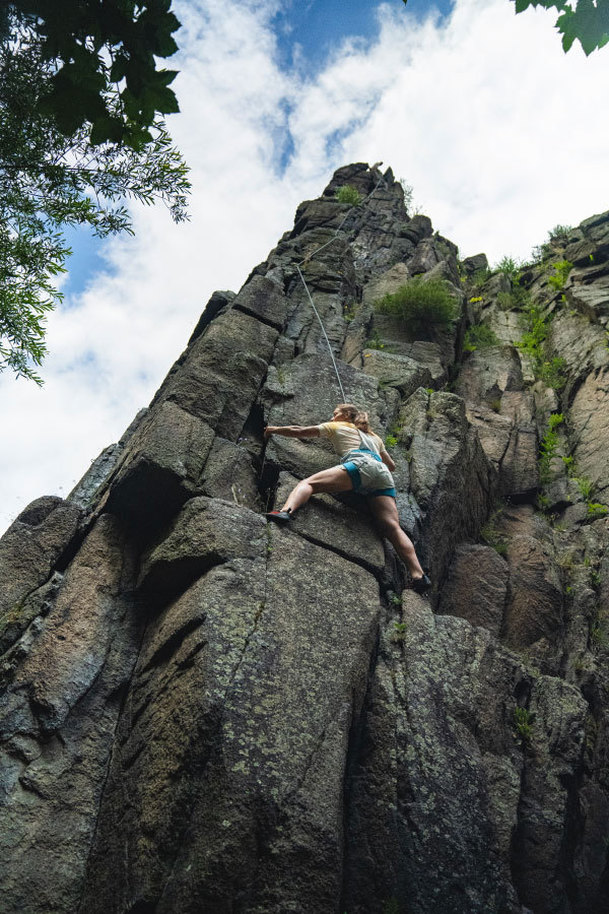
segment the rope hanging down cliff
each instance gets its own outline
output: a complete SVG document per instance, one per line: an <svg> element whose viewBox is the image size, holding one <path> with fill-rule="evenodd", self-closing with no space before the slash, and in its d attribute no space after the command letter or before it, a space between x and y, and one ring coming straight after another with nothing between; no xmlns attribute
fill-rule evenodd
<svg viewBox="0 0 609 914"><path fill-rule="evenodd" d="M333 238L326 242L297 264L296 262L296 269L305 289L310 304L319 323L328 348L337 379L343 401L347 400L343 387L334 354L323 323L320 315L315 305L309 288L300 267L314 258L317 254L335 241L344 224L350 215L356 204L353 204L335 231ZM385 181L382 174L378 182L368 196L363 199L359 205L362 205L369 201L376 192L381 183Z"/></svg>

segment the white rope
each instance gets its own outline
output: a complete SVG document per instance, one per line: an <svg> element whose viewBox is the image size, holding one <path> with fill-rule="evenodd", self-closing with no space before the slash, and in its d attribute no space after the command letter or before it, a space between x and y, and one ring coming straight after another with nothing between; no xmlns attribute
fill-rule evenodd
<svg viewBox="0 0 609 914"><path fill-rule="evenodd" d="M321 318L315 306L308 287L298 264L296 264L296 269L302 281L312 308L318 320L328 347L341 392L344 403L346 398L331 345L328 338Z"/></svg>
<svg viewBox="0 0 609 914"><path fill-rule="evenodd" d="M338 382L343 400L346 401L346 396L343 388L334 354L323 323L313 301L309 288L299 267L310 261L321 251L335 241L344 224L351 214L355 203L348 211L343 219L335 231L334 236L327 242L322 245L301 261L296 264L296 269L305 289L310 304L318 320L328 347ZM371 193L361 201L360 205L362 205L370 200L384 179L382 175Z"/></svg>

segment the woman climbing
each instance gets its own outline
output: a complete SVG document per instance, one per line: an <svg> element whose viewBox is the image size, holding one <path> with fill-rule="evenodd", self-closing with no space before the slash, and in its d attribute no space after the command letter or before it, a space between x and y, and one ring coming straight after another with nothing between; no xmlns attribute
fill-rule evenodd
<svg viewBox="0 0 609 914"><path fill-rule="evenodd" d="M265 438L275 434L298 438L320 437L328 438L341 460L340 464L314 474L298 483L288 497L282 509L270 512L267 517L278 522L289 522L295 512L306 503L313 494L354 491L365 496L382 535L387 537L407 566L411 576L413 589L419 593L427 592L431 586L430 580L421 567L412 542L400 527L395 498L396 492L391 470L395 469L395 463L385 449L382 439L371 431L367 413L359 411L353 404L339 404L334 411L332 421L313 426L266 426Z"/></svg>

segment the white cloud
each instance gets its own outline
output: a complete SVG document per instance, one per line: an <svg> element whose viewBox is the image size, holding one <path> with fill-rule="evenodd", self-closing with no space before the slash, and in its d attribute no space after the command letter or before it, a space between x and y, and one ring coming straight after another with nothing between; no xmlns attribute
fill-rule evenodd
<svg viewBox="0 0 609 914"><path fill-rule="evenodd" d="M484 249L494 262L506 253L524 258L557 222L574 223L609 206L607 169L601 166L609 154L609 129L599 110L599 100L608 87L609 55L601 52L586 59L579 48L565 56L547 13L541 9L514 16L513 5L503 0L459 0L448 27L433 30L428 26L407 31L398 28L388 9L381 46L394 54L401 43L403 60L364 127L347 138L340 153L344 160L381 157L410 182L438 229L458 243L464 256Z"/></svg>
<svg viewBox="0 0 609 914"><path fill-rule="evenodd" d="M609 50L585 58L577 48L565 57L546 13L532 10L516 18L509 0L458 0L448 24L431 17L419 24L393 4L380 8L381 34L377 43L345 42L318 76L306 79L280 71L271 19L279 4L271 0L183 0L175 5L182 21L180 75L175 82L183 113L169 124L193 171L192 222L174 227L163 208L134 208L135 238L112 239L106 250L111 271L97 276L82 296L51 316L45 389L5 376L0 379L2 504L0 530L34 497L46 493L65 494L102 448L118 438L139 408L147 404L174 359L180 354L206 300L215 288L236 290L291 223L297 203L322 191L334 168L351 161L382 161L414 186L415 196L439 230L460 245L463 255L485 250L494 261L506 254L524 257L555 223L573 223L609 207L606 167L609 133L601 110L609 75ZM283 174L279 166L289 130L295 154Z"/></svg>

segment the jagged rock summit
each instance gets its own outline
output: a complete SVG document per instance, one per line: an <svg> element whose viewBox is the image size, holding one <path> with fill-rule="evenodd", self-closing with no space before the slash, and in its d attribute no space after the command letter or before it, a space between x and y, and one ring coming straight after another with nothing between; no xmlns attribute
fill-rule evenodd
<svg viewBox="0 0 609 914"><path fill-rule="evenodd" d="M406 214L402 187L391 174L358 163L338 170L320 198L299 206L294 225L238 292L214 293L187 346L158 391L120 440L101 455L68 499L40 498L21 514L0 542L2 911L7 914L604 914L609 910L609 574L607 505L609 501L609 212L555 233L533 265L490 273L483 254L460 261L456 246L436 233L427 216ZM286 529L268 525L266 512L296 480L334 461L322 442L275 438L265 447L263 424L313 424L327 419L341 397L326 341L308 298L310 292L323 323L348 399L364 406L395 456L399 514L435 584L430 601L404 588L403 571L358 501L316 497ZM458 306L458 316L443 327L379 313L376 302L419 276L418 285L441 279ZM341 203L335 192L347 184L359 192L361 204Z"/></svg>

